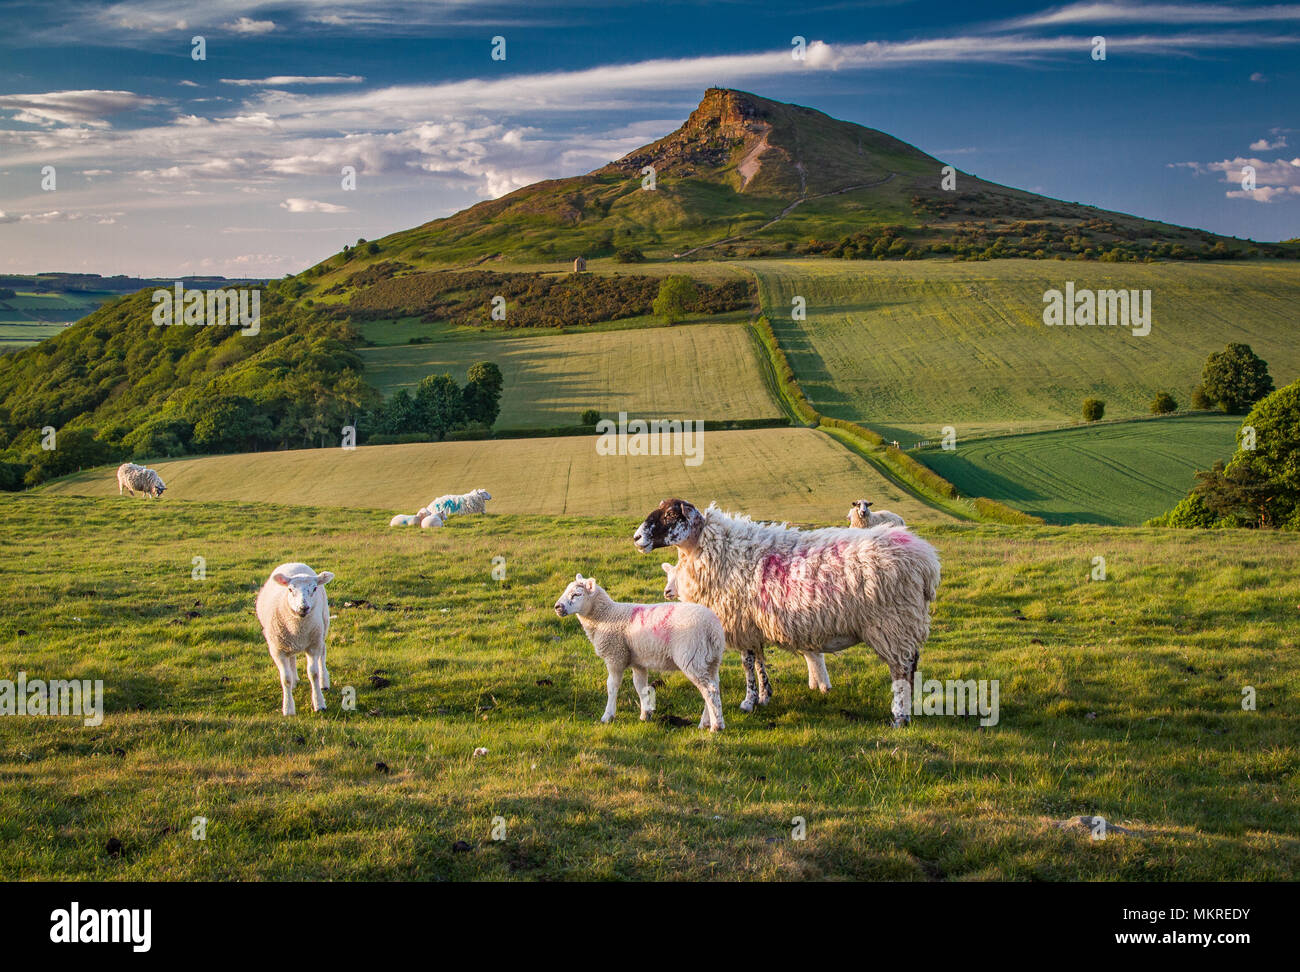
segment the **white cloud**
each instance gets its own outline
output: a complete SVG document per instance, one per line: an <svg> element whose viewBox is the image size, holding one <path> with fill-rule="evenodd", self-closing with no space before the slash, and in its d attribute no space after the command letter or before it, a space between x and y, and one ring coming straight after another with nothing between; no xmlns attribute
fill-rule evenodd
<svg viewBox="0 0 1300 972"><path fill-rule="evenodd" d="M0 96L0 111L14 111L14 120L43 126L62 125L77 125L96 128L108 128L109 124L105 117L160 103L160 99L140 95L127 91L87 89Z"/></svg>
<svg viewBox="0 0 1300 972"><path fill-rule="evenodd" d="M1253 142L1249 146L1250 150L1255 151L1268 151L1287 147L1287 142L1285 137L1280 137L1271 141L1265 137Z"/></svg>
<svg viewBox="0 0 1300 972"><path fill-rule="evenodd" d="M352 75L306 76L283 75L257 79L220 79L222 84L240 86L279 87L298 85L319 85L360 83L366 80L363 76Z"/></svg>
<svg viewBox="0 0 1300 972"><path fill-rule="evenodd" d="M333 214L350 212L349 208L330 203L302 198L289 198L279 205L292 213L324 213Z"/></svg>
<svg viewBox="0 0 1300 972"><path fill-rule="evenodd" d="M1237 199L1249 199L1260 202L1268 202L1294 195L1300 195L1300 156L1289 160L1266 161L1252 157L1238 157L1209 163L1192 162L1172 163L1171 167L1187 168L1198 174L1218 174L1222 184L1235 186L1225 192L1225 197ZM1255 190L1248 190L1241 186L1248 166L1254 169Z"/></svg>
<svg viewBox="0 0 1300 972"><path fill-rule="evenodd" d="M1250 191L1242 190L1234 190L1228 191L1224 194L1230 198L1245 198L1264 203L1268 203L1280 198L1295 194L1300 194L1300 187L1292 186L1290 187L1260 187Z"/></svg>
<svg viewBox="0 0 1300 972"><path fill-rule="evenodd" d="M243 34L264 34L276 30L276 24L270 20L258 21L242 15L236 22L224 25L224 29Z"/></svg>
<svg viewBox="0 0 1300 972"><path fill-rule="evenodd" d="M1204 3L1159 3L1081 2L1015 19L1007 25L1020 28L1102 23L1194 24L1268 22L1300 20L1300 5L1253 6Z"/></svg>
<svg viewBox="0 0 1300 972"><path fill-rule="evenodd" d="M1259 72L1255 72L1250 75L1249 81L1257 83L1264 83L1266 80L1266 76Z"/></svg>

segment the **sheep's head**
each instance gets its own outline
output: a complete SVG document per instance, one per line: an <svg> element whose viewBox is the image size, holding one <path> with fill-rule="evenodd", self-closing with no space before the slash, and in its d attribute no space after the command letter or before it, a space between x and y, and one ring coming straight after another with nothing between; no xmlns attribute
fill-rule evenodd
<svg viewBox="0 0 1300 972"><path fill-rule="evenodd" d="M285 588L285 595L290 610L300 617L306 617L317 603L318 593L335 575L331 572L327 571L319 574L297 574L289 575L279 572L275 573L272 578L275 582Z"/></svg>
<svg viewBox="0 0 1300 972"><path fill-rule="evenodd" d="M160 498L166 488L165 484L159 479L157 479L151 488L151 493L154 498Z"/></svg>
<svg viewBox="0 0 1300 972"><path fill-rule="evenodd" d="M579 572L574 581L570 583L554 606L554 610L559 617L563 617L573 614L584 614L591 600L600 589L594 578L584 578Z"/></svg>
<svg viewBox="0 0 1300 972"><path fill-rule="evenodd" d="M694 505L681 499L666 499L647 516L632 538L637 549L643 553L665 546L695 546L704 525L704 517Z"/></svg>
<svg viewBox="0 0 1300 972"><path fill-rule="evenodd" d="M855 512L860 521L867 522L869 519L871 502L864 499L861 499L854 502L851 507L848 516L849 523L853 522Z"/></svg>
<svg viewBox="0 0 1300 972"><path fill-rule="evenodd" d="M474 491L484 502L488 501L492 499L491 494L487 490L479 488Z"/></svg>
<svg viewBox="0 0 1300 972"><path fill-rule="evenodd" d="M665 585L663 595L666 600L676 600L678 596L676 585L676 575L677 569L676 565L662 562L661 566L666 575Z"/></svg>

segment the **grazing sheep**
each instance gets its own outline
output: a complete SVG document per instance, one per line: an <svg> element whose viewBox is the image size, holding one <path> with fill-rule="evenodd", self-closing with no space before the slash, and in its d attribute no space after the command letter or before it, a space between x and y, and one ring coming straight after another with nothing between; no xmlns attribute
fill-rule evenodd
<svg viewBox="0 0 1300 972"><path fill-rule="evenodd" d="M743 652L755 652L770 644L805 653L838 652L863 641L889 666L892 681L894 726L910 722L911 683L930 624L929 603L934 600L940 580L940 566L936 550L904 528L884 525L868 530L833 528L805 531L730 515L712 505L703 512L684 500L670 498L649 514L634 534L633 543L642 553L666 546L677 546L676 589L682 600L706 605L717 613L726 631L728 645ZM746 664L747 683L746 712L752 708L757 692Z"/></svg>
<svg viewBox="0 0 1300 972"><path fill-rule="evenodd" d="M461 514L476 514L485 512L485 503L492 498L491 494L480 488L464 494L448 494L437 498L429 504L429 510L440 515L444 521L452 515Z"/></svg>
<svg viewBox="0 0 1300 972"><path fill-rule="evenodd" d="M261 589L256 600L256 615L261 624L271 657L279 672L282 689L282 714L286 716L297 714L292 692L297 684L297 654L306 652L313 711L326 709L323 692L331 687L326 663L326 640L330 619L327 595L324 588L335 575L328 571L319 574L303 563L285 563L276 568Z"/></svg>
<svg viewBox="0 0 1300 972"><path fill-rule="evenodd" d="M416 515L408 515L400 514L394 516L390 521L390 527L399 526L410 526L415 525L421 521Z"/></svg>
<svg viewBox="0 0 1300 972"><path fill-rule="evenodd" d="M639 696L641 720L648 720L654 711L654 695L646 671L680 670L700 692L706 704L698 726L715 732L724 728L719 685L719 667L725 646L725 636L719 618L705 606L694 604L660 604L650 605L616 602L591 578L585 578L579 572L553 607L559 617L576 614L597 655L607 663L607 705L600 721L607 723L615 718L617 695L625 668L632 667L634 686Z"/></svg>
<svg viewBox="0 0 1300 972"><path fill-rule="evenodd" d="M136 490L151 498L160 498L166 488L164 483L155 471L146 467L128 462L122 464L117 471L117 479L120 497L124 490L134 497Z"/></svg>
<svg viewBox="0 0 1300 972"><path fill-rule="evenodd" d="M872 511L868 509L874 504L864 499L853 502L848 514L848 521L851 527L860 529L873 527L885 524L899 526L906 526L905 522L902 517L890 511Z"/></svg>
<svg viewBox="0 0 1300 972"><path fill-rule="evenodd" d="M421 528L435 528L444 526L444 518L440 515L436 513L430 513L421 520L419 524Z"/></svg>
<svg viewBox="0 0 1300 972"><path fill-rule="evenodd" d="M765 664L765 654L761 648L747 655L742 652L742 663L745 667L748 681L756 681L758 688L757 700L759 704L767 704L771 694L771 687ZM815 652L802 652L808 667L809 679L809 688L818 690L824 693L830 689L830 683L823 655ZM661 563L666 579L663 595L666 600L678 600L676 582L677 564ZM751 711L752 704L744 711Z"/></svg>

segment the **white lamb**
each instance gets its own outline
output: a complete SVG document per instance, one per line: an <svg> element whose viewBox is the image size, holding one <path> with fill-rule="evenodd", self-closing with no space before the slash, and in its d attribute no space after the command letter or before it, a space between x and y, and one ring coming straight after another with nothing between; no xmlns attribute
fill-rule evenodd
<svg viewBox="0 0 1300 972"><path fill-rule="evenodd" d="M279 672L282 691L282 715L296 715L293 693L297 683L297 654L306 653L308 678L311 686L313 711L327 708L323 693L331 687L326 663L326 641L330 619L325 585L335 577L329 570L318 574L304 563L285 563L276 568L261 589L256 600L256 615L261 624L271 657Z"/></svg>
<svg viewBox="0 0 1300 972"><path fill-rule="evenodd" d="M390 521L390 527L401 526L412 526L421 522L419 518L415 515L410 515L400 514L394 516Z"/></svg>
<svg viewBox="0 0 1300 972"><path fill-rule="evenodd" d="M904 519L900 516L890 511L870 511L872 503L864 499L856 501L851 505L848 515L848 521L851 527L862 529L873 527L885 524L899 526L906 526Z"/></svg>
<svg viewBox="0 0 1300 972"><path fill-rule="evenodd" d="M902 527L884 525L868 530L833 528L805 531L725 513L712 505L703 512L684 500L670 498L649 514L634 534L633 543L642 553L666 546L677 546L676 587L680 599L714 609L726 632L728 645L746 656L770 644L805 653L835 652L866 642L888 666L892 678L894 726L910 722L912 680L930 625L929 603L934 600L940 580L940 564L934 548ZM756 696L750 665L746 664L747 694L741 709L751 710Z"/></svg>
<svg viewBox="0 0 1300 972"><path fill-rule="evenodd" d="M444 526L444 520L442 516L436 513L429 513L419 522L420 528L435 528Z"/></svg>
<svg viewBox="0 0 1300 972"><path fill-rule="evenodd" d="M666 575L665 585L663 593L665 600L676 600L678 596L676 588L676 565L664 562L661 566Z"/></svg>
<svg viewBox="0 0 1300 972"><path fill-rule="evenodd" d="M649 683L647 670L680 670L700 692L705 705L699 725L715 732L724 729L719 684L719 668L725 646L725 637L721 623L714 613L702 605L682 603L648 605L616 602L591 578L584 578L579 572L553 607L559 617L576 614L597 655L607 663L607 704L600 721L607 723L615 718L617 697L625 668L632 667L633 683L639 698L641 720L649 720L654 709L654 692Z"/></svg>
<svg viewBox="0 0 1300 972"><path fill-rule="evenodd" d="M128 462L120 465L117 471L117 479L120 497L124 490L132 496L138 491L152 499L160 498L166 488L164 483L155 471L147 467Z"/></svg>
<svg viewBox="0 0 1300 972"><path fill-rule="evenodd" d="M438 497L429 504L429 510L441 516L444 521L452 515L463 514L480 514L485 512L485 503L492 498L491 494L480 488L464 494L448 494Z"/></svg>

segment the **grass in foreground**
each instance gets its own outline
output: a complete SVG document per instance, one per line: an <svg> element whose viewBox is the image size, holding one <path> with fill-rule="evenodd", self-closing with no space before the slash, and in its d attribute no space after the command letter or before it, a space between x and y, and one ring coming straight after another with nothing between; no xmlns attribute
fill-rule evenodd
<svg viewBox="0 0 1300 972"><path fill-rule="evenodd" d="M951 450L930 449L917 456L964 493L994 499L1055 523L1092 523L1136 525L1173 507L1195 483L1194 472L1210 468L1214 461L1231 457L1242 416L1199 414L978 440Z"/></svg>
<svg viewBox="0 0 1300 972"><path fill-rule="evenodd" d="M622 599L657 598L660 558L631 550L632 520L489 515L433 531L388 531L373 512L244 504L175 504L28 496L0 498L0 676L104 678L108 717L95 729L71 719L0 718L0 879L955 879L1294 879L1300 871L1297 788L1300 537L1254 533L949 526L922 530L942 552L945 575L922 668L927 677L1001 679L1001 723L981 730L973 719L921 717L907 731L886 728L887 672L862 646L831 660L832 693L822 698L806 690L802 661L774 654L775 701L750 716L737 710L743 680L734 654L723 663L727 730L715 738L697 731L699 696L675 673L658 690L660 720L639 724L629 689L613 725L599 725L604 671L575 624L555 618L551 603L576 569L597 577ZM276 680L251 611L255 590L271 567L290 558L334 571L330 709L295 717L280 718ZM1055 825L1077 814L1099 814L1138 831L1100 841ZM1108 581L1086 580L1095 555L1107 557ZM340 711L339 688L357 687L357 711ZM1258 691L1258 711L1241 710L1242 686ZM207 817L207 840L190 839L192 817ZM506 557L507 581L489 578L495 556ZM207 579L191 580L192 557L206 557ZM791 840L793 817L807 819L807 840ZM490 840L494 816L505 819L505 840ZM110 837L123 842L121 857L106 854Z"/></svg>

